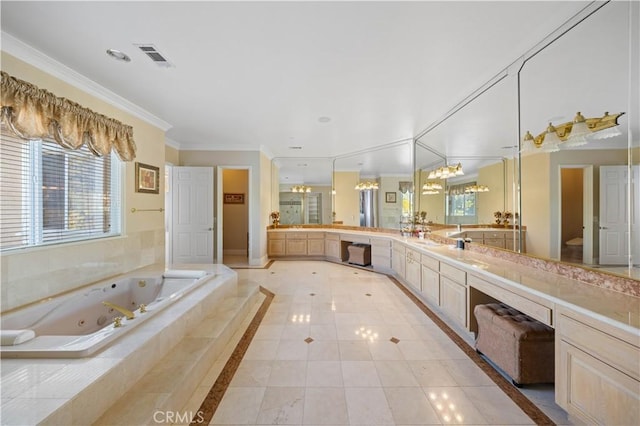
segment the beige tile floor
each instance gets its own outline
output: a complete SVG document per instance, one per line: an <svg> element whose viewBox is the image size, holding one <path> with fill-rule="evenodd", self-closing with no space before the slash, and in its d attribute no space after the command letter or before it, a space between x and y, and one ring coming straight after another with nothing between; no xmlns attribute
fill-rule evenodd
<svg viewBox="0 0 640 426"><path fill-rule="evenodd" d="M534 422L405 295L386 276L368 271L325 262L305 261L278 261L268 269L238 269L239 278L254 280L276 295L214 415L210 424L223 425L255 424L338 425L480 424L501 425L528 425ZM553 404L553 391L533 389L544 411L558 424L571 424L563 411ZM194 397L203 398L200 390Z"/></svg>

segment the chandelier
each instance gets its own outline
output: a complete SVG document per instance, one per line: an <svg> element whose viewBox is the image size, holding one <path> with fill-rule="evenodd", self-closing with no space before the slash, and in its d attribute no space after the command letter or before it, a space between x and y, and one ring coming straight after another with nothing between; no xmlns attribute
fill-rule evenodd
<svg viewBox="0 0 640 426"><path fill-rule="evenodd" d="M465 187L464 192L467 193L489 192L489 187L485 185L474 185L476 184Z"/></svg>
<svg viewBox="0 0 640 426"><path fill-rule="evenodd" d="M440 193L440 191L443 187L439 184L438 183L426 182L422 187L422 195L434 195Z"/></svg>
<svg viewBox="0 0 640 426"><path fill-rule="evenodd" d="M586 118L578 111L576 115L572 121L557 125L549 124L545 131L534 137L528 130L523 137L521 153L544 152L555 152L563 148L580 146L586 144L589 139L603 139L622 135L618 127L618 118L624 114L624 112L611 115L606 111L602 117Z"/></svg>
<svg viewBox="0 0 640 426"><path fill-rule="evenodd" d="M303 185L295 185L297 186L293 186L291 189L292 192L307 193L311 192L311 187Z"/></svg>
<svg viewBox="0 0 640 426"><path fill-rule="evenodd" d="M368 190L378 190L379 186L377 182L372 182L366 181L368 182L361 182L356 185L354 189L357 190L361 191Z"/></svg>
<svg viewBox="0 0 640 426"><path fill-rule="evenodd" d="M426 179L445 179L457 176L465 175L464 174L462 167L460 162L456 165L449 165L441 167L431 171Z"/></svg>

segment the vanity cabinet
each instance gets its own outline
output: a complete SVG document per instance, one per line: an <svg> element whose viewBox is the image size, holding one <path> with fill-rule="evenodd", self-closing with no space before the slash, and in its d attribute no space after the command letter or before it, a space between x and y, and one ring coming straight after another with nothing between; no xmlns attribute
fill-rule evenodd
<svg viewBox="0 0 640 426"><path fill-rule="evenodd" d="M421 293L421 256L419 252L408 248L406 250L405 279L406 281L414 290Z"/></svg>
<svg viewBox="0 0 640 426"><path fill-rule="evenodd" d="M371 250L371 260L374 270L382 272L389 272L392 270L391 265L392 261L391 260L392 255L391 240L383 238L370 238Z"/></svg>
<svg viewBox="0 0 640 426"><path fill-rule="evenodd" d="M325 252L325 232L314 232L307 234L307 255L312 256L324 256Z"/></svg>
<svg viewBox="0 0 640 426"><path fill-rule="evenodd" d="M394 241L392 244L392 268L394 273L403 279L405 279L406 261L406 247L402 244Z"/></svg>
<svg viewBox="0 0 640 426"><path fill-rule="evenodd" d="M294 256L294 257L307 256L324 256L325 252L325 232L295 232L269 232L267 244L268 254L271 257Z"/></svg>
<svg viewBox="0 0 640 426"><path fill-rule="evenodd" d="M467 325L467 295L466 272L459 269L445 262L440 262L440 306L450 319L462 327L466 329Z"/></svg>
<svg viewBox="0 0 640 426"><path fill-rule="evenodd" d="M421 253L421 290L424 297L435 306L440 306L440 277L439 268L440 262L436 259L430 256Z"/></svg>
<svg viewBox="0 0 640 426"><path fill-rule="evenodd" d="M514 233L513 229L505 229L495 228L497 229L485 230L471 230L465 231L458 236L462 238L470 238L472 242L498 248L512 250L518 245L519 237L519 232ZM523 229L523 238L527 232ZM526 251L523 243L522 252ZM523 241L527 241L525 237Z"/></svg>
<svg viewBox="0 0 640 426"><path fill-rule="evenodd" d="M340 239L338 234L331 233L327 233L325 237L325 254L329 260L336 261L341 261L340 254Z"/></svg>
<svg viewBox="0 0 640 426"><path fill-rule="evenodd" d="M268 256L283 256L286 254L285 245L286 245L285 234L283 233L268 233Z"/></svg>
<svg viewBox="0 0 640 426"><path fill-rule="evenodd" d="M640 364L639 360L640 348L640 338L637 333L628 332L566 308L559 308L556 327L556 359L555 380L556 402L571 415L588 424L617 425L640 425Z"/></svg>

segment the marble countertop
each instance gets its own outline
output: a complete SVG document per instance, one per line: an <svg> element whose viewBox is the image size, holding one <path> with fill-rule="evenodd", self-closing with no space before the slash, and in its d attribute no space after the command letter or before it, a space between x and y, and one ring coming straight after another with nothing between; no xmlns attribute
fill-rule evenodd
<svg viewBox="0 0 640 426"><path fill-rule="evenodd" d="M403 237L398 234L325 228L284 228L270 231L271 232L298 231L366 235L372 237L393 239L481 277L486 276L518 289L548 300L552 303L565 306L635 334L640 334L640 298L599 286L590 284L555 273L542 270L533 266L529 266L474 251L457 249L454 245L442 244L429 239L420 239L413 237ZM458 234L458 230L444 229L433 233L442 237L451 237ZM607 280L607 274L602 274L603 280Z"/></svg>

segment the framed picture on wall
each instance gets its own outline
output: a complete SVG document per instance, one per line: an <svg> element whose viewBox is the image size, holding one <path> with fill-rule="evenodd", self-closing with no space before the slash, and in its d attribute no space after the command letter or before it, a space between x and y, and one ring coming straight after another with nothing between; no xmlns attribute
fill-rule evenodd
<svg viewBox="0 0 640 426"><path fill-rule="evenodd" d="M135 164L135 191L141 193L146 193L159 194L159 167L157 167L137 162Z"/></svg>
<svg viewBox="0 0 640 426"><path fill-rule="evenodd" d="M385 195L385 202L388 203L396 203L397 201L396 196L396 192L386 192Z"/></svg>
<svg viewBox="0 0 640 426"><path fill-rule="evenodd" d="M241 193L224 193L224 204L244 204L244 198L245 194Z"/></svg>

